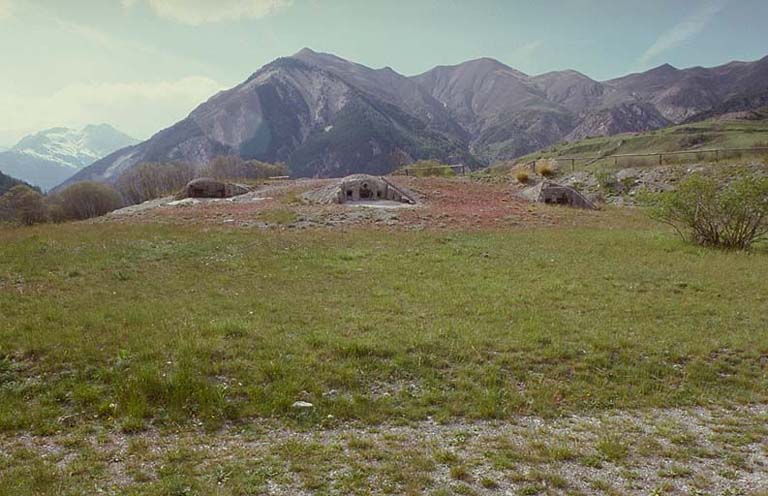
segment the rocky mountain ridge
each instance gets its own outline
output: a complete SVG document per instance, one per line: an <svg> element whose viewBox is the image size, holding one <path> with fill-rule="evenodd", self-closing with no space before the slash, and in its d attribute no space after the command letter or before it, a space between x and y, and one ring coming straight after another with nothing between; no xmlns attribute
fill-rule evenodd
<svg viewBox="0 0 768 496"><path fill-rule="evenodd" d="M180 122L140 144L119 150L78 173L71 180L115 181L122 172L142 162L182 160L201 165L218 155L230 154L266 161L287 163L294 176L327 177L358 173L385 173L415 160L432 158L448 162L475 165L513 158L564 140L575 140L588 136L645 131L664 127L710 112L729 101L739 101L742 107L753 101L745 96L768 92L768 57L756 62L735 62L713 68L677 69L668 65L600 83L576 71L558 71L532 77L493 59L483 58L452 66L442 66L409 78L389 68L374 69L331 55L305 49L290 57L279 58L261 68L238 86L215 95Z"/></svg>

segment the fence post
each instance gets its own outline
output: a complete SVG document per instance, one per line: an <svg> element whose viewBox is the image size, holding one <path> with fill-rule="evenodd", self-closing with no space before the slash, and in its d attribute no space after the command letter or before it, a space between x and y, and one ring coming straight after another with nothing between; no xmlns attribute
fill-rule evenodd
<svg viewBox="0 0 768 496"><path fill-rule="evenodd" d="M571 169L573 173L575 170L575 159L571 159Z"/></svg>
<svg viewBox="0 0 768 496"><path fill-rule="evenodd" d="M662 159L663 155L661 154L659 154L659 165L662 165Z"/></svg>
<svg viewBox="0 0 768 496"><path fill-rule="evenodd" d="M716 149L715 152L715 161L716 163L719 162L719 149Z"/></svg>

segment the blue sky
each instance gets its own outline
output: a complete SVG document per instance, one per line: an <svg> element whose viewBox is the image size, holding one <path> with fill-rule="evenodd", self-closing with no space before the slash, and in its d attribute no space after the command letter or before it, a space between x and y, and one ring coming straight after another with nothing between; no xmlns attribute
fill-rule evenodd
<svg viewBox="0 0 768 496"><path fill-rule="evenodd" d="M56 125L79 126L94 122L108 122L141 139L183 117L195 106L220 89L233 86L273 58L298 52L304 46L333 53L373 67L390 66L403 74L418 74L436 65L451 64L483 56L493 57L530 75L569 67L601 80L667 63L680 67L717 65L733 60L756 60L768 54L768 37L764 31L768 10L767 0L559 0L173 0L0 0L0 64L4 68L0 91L0 146L7 146L26 132Z"/></svg>

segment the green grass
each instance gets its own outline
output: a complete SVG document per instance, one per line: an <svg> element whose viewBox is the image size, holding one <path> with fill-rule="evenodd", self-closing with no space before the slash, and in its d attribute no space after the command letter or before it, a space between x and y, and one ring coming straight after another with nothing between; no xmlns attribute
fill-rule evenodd
<svg viewBox="0 0 768 496"><path fill-rule="evenodd" d="M298 216L294 211L282 208L280 209L266 210L260 213L255 218L268 224L283 225L287 225L297 221ZM294 202L294 199L288 201Z"/></svg>
<svg viewBox="0 0 768 496"><path fill-rule="evenodd" d="M215 425L261 417L299 424L324 426L348 420L376 423L426 419L508 418L520 414L557 415L570 412L642 407L766 401L768 384L763 358L768 354L768 299L765 292L766 254L709 251L683 245L670 235L641 230L548 230L462 234L388 232L266 232L166 227L73 224L1 231L0 258L0 430L44 434L95 423L136 433L150 425ZM298 411L290 406L297 400L310 401L316 408Z"/></svg>
<svg viewBox="0 0 768 496"><path fill-rule="evenodd" d="M594 137L571 143L562 143L541 151L516 159L516 163L524 163L543 158L570 157L601 157L609 155L624 154L668 152L688 150L702 150L720 148L735 148L768 147L768 120L740 120L734 121L714 120L676 126L658 130L640 133L623 134L606 137ZM664 157L663 164L714 162L716 156L711 153L699 153ZM768 152L764 151L757 152L738 152L720 153L719 160L724 163L747 160L768 161ZM658 157L630 157L618 159L618 167L637 167L658 165ZM596 169L615 165L613 159L603 159L593 163L578 160L575 164L577 170L585 168ZM567 171L571 170L571 163L562 160L559 164L561 170Z"/></svg>
<svg viewBox="0 0 768 496"><path fill-rule="evenodd" d="M447 164L443 164L435 160L421 160L411 164L403 166L394 173L399 174L405 174L418 177L428 177L432 176L445 177L453 177L458 172L448 167Z"/></svg>

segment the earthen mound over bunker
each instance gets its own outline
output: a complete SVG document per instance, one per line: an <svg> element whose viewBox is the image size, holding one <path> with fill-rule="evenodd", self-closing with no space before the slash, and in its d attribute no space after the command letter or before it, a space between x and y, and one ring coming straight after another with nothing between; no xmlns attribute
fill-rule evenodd
<svg viewBox="0 0 768 496"><path fill-rule="evenodd" d="M179 199L188 198L228 198L241 195L250 192L249 188L243 185L233 183L229 183L210 178L198 178L189 182L178 196Z"/></svg>
<svg viewBox="0 0 768 496"><path fill-rule="evenodd" d="M410 204L416 203L414 195L402 188L395 185L385 178L362 174L348 176L329 186L305 193L304 198L312 203L329 204L337 204L374 201L386 201Z"/></svg>
<svg viewBox="0 0 768 496"><path fill-rule="evenodd" d="M543 181L538 184L522 191L522 196L533 202L538 202L548 204L554 204L586 209L596 209L595 205L575 189L570 187L561 185L550 181Z"/></svg>

